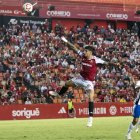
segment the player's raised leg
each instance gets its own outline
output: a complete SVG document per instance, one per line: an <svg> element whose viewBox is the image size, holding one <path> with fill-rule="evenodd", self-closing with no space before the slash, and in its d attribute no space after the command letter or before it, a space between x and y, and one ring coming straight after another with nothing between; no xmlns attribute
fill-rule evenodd
<svg viewBox="0 0 140 140"><path fill-rule="evenodd" d="M57 92L53 92L52 95L55 96L63 96L65 94L69 87L74 87L75 86L72 80L68 80L70 81L67 81L63 87L62 87L58 93Z"/></svg>

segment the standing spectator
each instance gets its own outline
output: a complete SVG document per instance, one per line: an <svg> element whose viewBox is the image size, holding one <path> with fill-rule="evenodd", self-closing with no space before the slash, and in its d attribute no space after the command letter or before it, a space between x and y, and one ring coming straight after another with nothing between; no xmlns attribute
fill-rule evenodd
<svg viewBox="0 0 140 140"><path fill-rule="evenodd" d="M76 115L76 112L73 104L72 99L69 98L68 101L68 116L70 117L74 117L75 119Z"/></svg>
<svg viewBox="0 0 140 140"><path fill-rule="evenodd" d="M28 98L27 98L25 102L26 106L28 104L32 104L31 100Z"/></svg>

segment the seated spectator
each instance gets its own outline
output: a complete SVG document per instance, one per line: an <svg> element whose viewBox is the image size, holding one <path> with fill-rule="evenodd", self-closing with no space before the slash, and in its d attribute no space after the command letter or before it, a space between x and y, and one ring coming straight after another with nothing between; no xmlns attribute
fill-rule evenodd
<svg viewBox="0 0 140 140"><path fill-rule="evenodd" d="M33 103L31 101L28 97L25 102L26 106L28 103L28 105Z"/></svg>
<svg viewBox="0 0 140 140"><path fill-rule="evenodd" d="M46 97L42 94L41 93L40 103L44 103L42 104L48 103L46 101Z"/></svg>
<svg viewBox="0 0 140 140"><path fill-rule="evenodd" d="M126 99L123 97L121 97L119 101L121 103L126 103Z"/></svg>
<svg viewBox="0 0 140 140"><path fill-rule="evenodd" d="M15 104L16 102L16 101L14 97L15 96L11 96L9 100L9 104Z"/></svg>

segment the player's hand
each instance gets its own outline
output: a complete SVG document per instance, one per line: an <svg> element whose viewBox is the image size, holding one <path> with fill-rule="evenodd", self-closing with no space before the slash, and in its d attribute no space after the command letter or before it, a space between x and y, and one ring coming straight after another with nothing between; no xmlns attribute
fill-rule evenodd
<svg viewBox="0 0 140 140"><path fill-rule="evenodd" d="M113 65L119 67L122 65L120 63L116 63L110 62L110 65Z"/></svg>

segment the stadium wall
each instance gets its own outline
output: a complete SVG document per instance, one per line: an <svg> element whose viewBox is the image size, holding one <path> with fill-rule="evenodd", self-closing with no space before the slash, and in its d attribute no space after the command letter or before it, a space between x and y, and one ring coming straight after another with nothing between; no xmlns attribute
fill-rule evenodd
<svg viewBox="0 0 140 140"><path fill-rule="evenodd" d="M87 20L79 19L62 19L64 18L60 19L59 18L57 19L53 19L52 22L53 25L51 26L54 28L56 24L56 23L60 23L63 27L67 27L67 29L70 29L72 26L77 27L77 25L81 25L83 28L83 25L87 24L85 23L89 24L89 22ZM115 28L127 29L127 22L125 21L115 21L99 20L90 20L90 28L91 27L93 27L98 25L98 27L102 27L102 25L105 29L106 28L108 27L108 23L112 23L111 24L113 23L115 26Z"/></svg>
<svg viewBox="0 0 140 140"><path fill-rule="evenodd" d="M34 104L32 105L12 105L0 106L0 120L17 120L34 119L47 119L64 118L68 118L67 108L67 104ZM95 103L95 109L94 116L97 117L105 117L122 116L127 116L131 115L133 103ZM87 103L76 103L74 104L76 111L76 117L79 118L83 118L88 116L88 112Z"/></svg>
<svg viewBox="0 0 140 140"><path fill-rule="evenodd" d="M67 7L59 6L61 5L56 5L56 7L57 7L55 11L50 11L53 13L51 13L46 9L48 8L42 8L40 11L39 19L38 17L28 17L29 18L35 18L38 20L42 19L41 18L45 19L43 18L51 19L54 27L57 22L60 21L61 24L69 29L70 29L72 25L76 27L79 23L79 25L84 25L87 21L88 23L90 22L91 27L93 27L97 24L100 28L102 26L106 28L109 22L114 22L114 24L116 27L117 28L121 28L126 29L127 27L127 22L130 21L140 21L140 16L134 14L134 10L133 12L127 11L129 12L119 11L121 12L116 11L112 12L104 11L106 12L100 11L92 11L92 9L87 6L86 10L82 10L83 9L85 9L85 7L81 7L81 9L78 7L79 10L74 10L73 7L69 6L69 8L65 9ZM9 16L22 18L23 17L27 17L27 15L26 14L23 10L21 6L0 6L0 15L3 16ZM0 22L4 21L2 20L4 19L0 19ZM76 16L79 15L81 16Z"/></svg>
<svg viewBox="0 0 140 140"><path fill-rule="evenodd" d="M102 27L107 28L109 22L105 20L91 20L75 19L52 19L48 18L48 22L50 22L50 24L48 25L50 25L54 28L57 23L61 24L62 26L67 28L69 30L72 26L77 27L77 25L81 25L82 28L87 22L88 25L90 21L90 27L94 27L94 26L98 25L98 27L104 26ZM4 25L8 25L8 24L11 20L13 21L17 21L18 24L23 24L27 23L31 24L31 25L35 23L37 25L41 25L39 24L44 23L46 18L41 18L29 17L25 17L9 16L2 16L1 14L0 19L0 26ZM125 21L118 21L114 23L116 27L116 28L120 28L125 29L127 28L127 22ZM110 23L112 22L111 20Z"/></svg>

